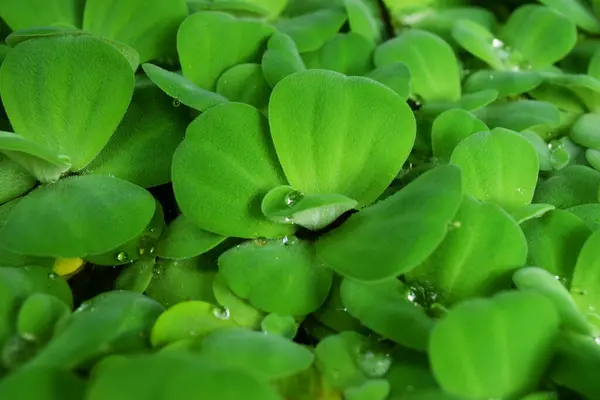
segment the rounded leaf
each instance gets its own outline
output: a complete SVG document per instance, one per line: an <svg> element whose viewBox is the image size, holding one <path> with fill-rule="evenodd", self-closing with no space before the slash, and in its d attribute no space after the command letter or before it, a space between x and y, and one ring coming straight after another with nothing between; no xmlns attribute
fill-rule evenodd
<svg viewBox="0 0 600 400"><path fill-rule="evenodd" d="M406 103L393 91L370 79L359 77L346 77L336 72L321 70L313 70L294 74L281 81L274 89L269 106L269 117L272 135L277 154L290 185L301 192L319 194L340 194L357 201L362 206L372 203L386 188L397 174L413 146L416 128L414 117Z"/></svg>
<svg viewBox="0 0 600 400"><path fill-rule="evenodd" d="M226 237L209 232L199 228L195 225L187 218L181 214L174 220L170 224L165 232L161 237L157 245L156 252L158 257L169 259L185 259L195 257L208 251L224 241Z"/></svg>
<svg viewBox="0 0 600 400"><path fill-rule="evenodd" d="M571 280L571 293L578 307L595 327L596 335L600 330L600 315L597 310L600 310L600 294L595 288L595 284L600 278L600 260L597 256L598 245L600 247L600 233L596 230L587 240L583 246L578 256Z"/></svg>
<svg viewBox="0 0 600 400"><path fill-rule="evenodd" d="M538 87L542 82L542 76L538 73L527 71L502 71L480 70L469 75L464 84L464 88L465 92L470 93L477 92L482 90L491 89L497 90L500 98L517 96L531 91Z"/></svg>
<svg viewBox="0 0 600 400"><path fill-rule="evenodd" d="M300 53L315 51L321 48L325 42L333 37L340 29L346 21L346 13L342 10L334 8L323 8L310 12L301 14L288 19L280 19L275 27L280 31L290 36L294 41Z"/></svg>
<svg viewBox="0 0 600 400"><path fill-rule="evenodd" d="M580 165L572 165L564 168L552 174L547 180L540 182L536 188L534 200L537 203L546 203L551 204L560 209L598 202L598 191L600 184L600 172L594 169Z"/></svg>
<svg viewBox="0 0 600 400"><path fill-rule="evenodd" d="M251 105L261 110L266 110L269 102L269 98L271 94L271 88L265 78L261 64L246 63L248 64L239 64L229 69L223 73L217 81L216 92L232 101L244 103Z"/></svg>
<svg viewBox="0 0 600 400"><path fill-rule="evenodd" d="M278 31L268 40L267 49L264 54L262 60L262 67L265 78L272 88L282 79L296 72L306 70L306 67L299 53L293 40L287 35Z"/></svg>
<svg viewBox="0 0 600 400"><path fill-rule="evenodd" d="M350 33L344 34L338 34L325 43L319 50L319 62L321 68L331 70L351 76L359 76L364 75L372 69L372 55L376 45L358 33Z"/></svg>
<svg viewBox="0 0 600 400"><path fill-rule="evenodd" d="M0 3L0 16L13 31L16 31L32 27L36 27L56 25L68 25L74 27L80 25L81 17L81 2L78 0L58 0L51 3L41 0L25 0L17 2L10 0L2 0Z"/></svg>
<svg viewBox="0 0 600 400"><path fill-rule="evenodd" d="M488 131L488 127L481 121L468 111L460 109L454 109L443 112L434 121L431 130L432 150L435 157L445 160L449 160L455 147L464 139L474 133Z"/></svg>

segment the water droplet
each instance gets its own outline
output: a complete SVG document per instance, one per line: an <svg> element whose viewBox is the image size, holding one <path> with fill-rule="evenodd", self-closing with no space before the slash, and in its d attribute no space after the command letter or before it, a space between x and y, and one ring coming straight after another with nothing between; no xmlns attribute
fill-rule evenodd
<svg viewBox="0 0 600 400"><path fill-rule="evenodd" d="M126 262L128 259L129 258L127 253L123 252L119 252L117 255L117 260L120 262Z"/></svg>
<svg viewBox="0 0 600 400"><path fill-rule="evenodd" d="M415 302L417 297L415 293L412 289L409 289L406 294L406 296L407 300L411 302Z"/></svg>
<svg viewBox="0 0 600 400"><path fill-rule="evenodd" d="M504 43L500 40L496 38L494 38L492 42L492 46L495 48L502 48L504 45Z"/></svg>
<svg viewBox="0 0 600 400"><path fill-rule="evenodd" d="M224 320L228 320L230 317L230 311L228 308L224 307L217 307L213 309L213 315L218 318Z"/></svg>
<svg viewBox="0 0 600 400"><path fill-rule="evenodd" d="M452 223L453 227L458 228L460 228L462 225L461 221L455 221L453 222Z"/></svg>
<svg viewBox="0 0 600 400"><path fill-rule="evenodd" d="M49 274L48 277L53 280L58 278L59 277L58 274L57 274L53 272Z"/></svg>
<svg viewBox="0 0 600 400"><path fill-rule="evenodd" d="M180 100L176 98L174 98L172 102L173 107L179 107L181 104Z"/></svg>
<svg viewBox="0 0 600 400"><path fill-rule="evenodd" d="M600 345L600 337L595 337L594 340L595 343L599 345Z"/></svg>
<svg viewBox="0 0 600 400"><path fill-rule="evenodd" d="M286 217L284 220L285 223L293 223L293 219L290 217Z"/></svg>
<svg viewBox="0 0 600 400"><path fill-rule="evenodd" d="M261 237L254 239L254 244L257 246L262 247L267 245L268 244L268 240L265 238Z"/></svg>
<svg viewBox="0 0 600 400"><path fill-rule="evenodd" d="M304 195L302 192L298 191L292 191L286 195L284 200L287 206L291 208L292 207L294 207L297 203L299 201L303 199Z"/></svg>
<svg viewBox="0 0 600 400"><path fill-rule="evenodd" d="M568 282L566 277L557 275L555 275L554 278L558 281L564 286L566 287Z"/></svg>
<svg viewBox="0 0 600 400"><path fill-rule="evenodd" d="M368 376L372 378L377 378L381 377L386 374L390 367L392 363L392 357L388 354L378 353L368 350L360 355L358 362L359 366L364 373Z"/></svg>

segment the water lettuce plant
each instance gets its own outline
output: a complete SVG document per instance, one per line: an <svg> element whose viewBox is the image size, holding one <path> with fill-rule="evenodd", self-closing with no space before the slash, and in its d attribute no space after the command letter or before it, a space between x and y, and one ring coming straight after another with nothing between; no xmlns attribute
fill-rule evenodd
<svg viewBox="0 0 600 400"><path fill-rule="evenodd" d="M0 399L21 400L222 400L489 400L600 399L600 327L600 1L562 0L476 2L465 0L0 0L0 259Z"/></svg>

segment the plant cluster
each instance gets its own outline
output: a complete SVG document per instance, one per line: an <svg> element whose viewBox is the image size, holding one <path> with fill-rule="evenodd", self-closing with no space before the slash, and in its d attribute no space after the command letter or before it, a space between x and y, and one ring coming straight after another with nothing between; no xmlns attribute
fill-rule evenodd
<svg viewBox="0 0 600 400"><path fill-rule="evenodd" d="M600 143L600 0L561 0L476 2L449 0L0 0L1 34L0 63L0 398L8 400L343 400L487 400L600 399Z"/></svg>

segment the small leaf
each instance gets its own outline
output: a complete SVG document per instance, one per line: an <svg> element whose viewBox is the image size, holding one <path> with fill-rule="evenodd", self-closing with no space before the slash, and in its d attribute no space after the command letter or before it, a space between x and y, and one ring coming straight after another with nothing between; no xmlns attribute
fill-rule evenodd
<svg viewBox="0 0 600 400"><path fill-rule="evenodd" d="M528 242L528 253L527 264L542 267L563 280L569 285L578 255L581 249L591 232L584 222L569 212L560 210L553 210L538 218L524 222L521 226Z"/></svg>
<svg viewBox="0 0 600 400"><path fill-rule="evenodd" d="M163 309L158 303L141 294L129 292L106 292L85 302L72 314L61 323L58 331L50 342L37 355L28 365L37 367L42 366L54 366L67 369L88 366L95 361L108 354L128 353L134 351L139 351L147 348L147 338L151 327L158 316L162 313Z"/></svg>
<svg viewBox="0 0 600 400"><path fill-rule="evenodd" d="M216 92L232 101L244 103L251 105L261 110L266 110L269 102L269 98L271 94L271 88L267 82L263 74L263 70L261 64L240 64L233 67L224 72L217 81Z"/></svg>
<svg viewBox="0 0 600 400"><path fill-rule="evenodd" d="M443 241L425 262L408 274L409 282L427 283L433 286L445 303L454 303L472 297L488 295L509 286L511 273L525 263L527 255L527 245L524 235L516 222L496 205L477 201L466 195L456 215L448 233Z"/></svg>
<svg viewBox="0 0 600 400"><path fill-rule="evenodd" d="M504 70L511 67L511 55L508 49L505 49L503 42L498 39L485 27L476 22L468 20L458 20L454 25L452 29L452 37L467 51L488 64L493 68L497 70Z"/></svg>
<svg viewBox="0 0 600 400"><path fill-rule="evenodd" d="M597 129L597 128L600 123L600 113L587 113L580 117L571 128L569 136L570 139L577 144L590 149L600 149L600 134Z"/></svg>
<svg viewBox="0 0 600 400"><path fill-rule="evenodd" d="M390 389L390 385L388 381L384 379L374 379L367 381L360 386L349 388L344 391L344 398L348 400L387 400Z"/></svg>
<svg viewBox="0 0 600 400"><path fill-rule="evenodd" d="M216 307L208 303L200 301L189 301L176 304L160 315L156 322L152 328L150 339L153 347L159 347L179 340L198 337L203 337L216 330L234 327L236 324L229 317L227 310Z"/></svg>
<svg viewBox="0 0 600 400"><path fill-rule="evenodd" d="M539 381L552 354L552 349L558 329L559 319L551 301L541 294L530 292L511 292L498 295L491 299L479 299L462 302L442 318L434 328L429 346L429 354L434 374L441 387L450 394L468 398L501 398L517 396L527 393L538 386ZM458 362L464 368L456 368Z"/></svg>
<svg viewBox="0 0 600 400"><path fill-rule="evenodd" d="M395 91L404 100L408 99L410 92L410 84L411 80L410 71L406 65L402 63L392 63L375 69L368 74L366 76L383 84Z"/></svg>
<svg viewBox="0 0 600 400"><path fill-rule="evenodd" d="M187 218L181 214L176 219L172 221L165 233L161 237L157 245L156 253L158 257L169 259L188 259L199 255L205 253L224 241L227 238L204 230L199 228L195 225Z"/></svg>
<svg viewBox="0 0 600 400"><path fill-rule="evenodd" d="M372 42L377 43L381 41L381 36L382 36L380 23L367 4L362 0L344 0L344 5L348 16L348 20L350 27L350 31L361 35Z"/></svg>
<svg viewBox="0 0 600 400"><path fill-rule="evenodd" d="M290 36L295 42L299 52L303 53L317 50L322 47L324 43L335 35L346 21L346 14L341 10L323 8L287 19L280 19L276 25L278 30Z"/></svg>
<svg viewBox="0 0 600 400"><path fill-rule="evenodd" d="M315 349L316 363L317 367L328 386L340 390L360 384L366 381L367 377L358 364L358 360L364 347L368 345L367 340L362 336L354 332L343 332L343 333L329 336L319 342Z"/></svg>
<svg viewBox="0 0 600 400"><path fill-rule="evenodd" d="M259 61L264 46L267 40L274 32L274 28L262 21L246 19L238 19L226 13L205 11L207 12L198 12L187 17L180 26L177 37L177 48L183 72L183 76L201 88L207 90L214 91L219 77L228 69L239 64Z"/></svg>
<svg viewBox="0 0 600 400"><path fill-rule="evenodd" d="M597 250L600 243L600 234L597 230L587 239L578 255L571 281L571 293L578 307L595 327L595 332L600 332L600 314L596 311L600 309L600 295L595 289L595 283L600 277L600 261L597 256Z"/></svg>
<svg viewBox="0 0 600 400"><path fill-rule="evenodd" d="M415 138L415 121L409 107L396 93L371 79L360 77L346 77L336 72L321 70L298 72L282 80L273 91L269 107L269 117L272 137L278 157L290 185L303 193L322 194L339 194L355 200L362 206L372 203L392 181L407 158Z"/></svg>
<svg viewBox="0 0 600 400"><path fill-rule="evenodd" d="M36 180L26 169L16 162L2 154L0 157L0 204L3 205L10 201L19 197L35 186L37 182Z"/></svg>
<svg viewBox="0 0 600 400"><path fill-rule="evenodd" d="M300 55L292 38L282 32L277 32L268 40L267 49L264 54L262 60L262 67L265 78L271 87L275 87L276 84L284 78L294 73L306 70L306 67Z"/></svg>
<svg viewBox="0 0 600 400"><path fill-rule="evenodd" d="M221 274L217 273L213 281L213 292L216 299L219 304L229 310L230 317L237 325L251 329L258 329L265 317L263 312L257 309L244 300L235 295L227 285Z"/></svg>
<svg viewBox="0 0 600 400"><path fill-rule="evenodd" d="M534 202L551 204L559 209L563 209L585 204L598 202L598 189L600 185L600 172L588 167L580 165L568 166L554 173L546 180L537 185L534 198Z"/></svg>
<svg viewBox="0 0 600 400"><path fill-rule="evenodd" d="M508 210L509 213L518 224L521 224L532 219L536 219L541 217L550 211L554 210L556 208L552 205L546 204L528 204L522 207L514 208Z"/></svg>
<svg viewBox="0 0 600 400"><path fill-rule="evenodd" d="M149 193L141 188L120 179L98 176L81 176L67 178L52 184L39 187L21 200L14 209L0 233L0 242L12 251L27 255L70 258L105 253L138 236L150 222L155 210L155 201Z"/></svg>
<svg viewBox="0 0 600 400"><path fill-rule="evenodd" d="M372 70L372 55L375 48L374 44L359 34L353 32L345 34L337 34L323 45L319 51L319 60L320 68L332 70L350 76L361 76Z"/></svg>
<svg viewBox="0 0 600 400"><path fill-rule="evenodd" d="M524 71L503 71L479 70L469 75L465 81L463 89L468 93L476 92L487 89L493 89L498 91L500 98L517 96L531 91L538 87L542 82L542 76L534 72Z"/></svg>
<svg viewBox="0 0 600 400"><path fill-rule="evenodd" d="M356 207L357 202L342 195L328 194L307 195L295 190L289 186L280 186L269 191L263 199L261 207L263 214L273 221L283 223L292 223L315 231L325 227L334 221L344 213Z"/></svg>
<svg viewBox="0 0 600 400"><path fill-rule="evenodd" d="M207 110L212 107L229 101L227 98L199 87L181 75L177 73L165 70L153 64L143 64L142 67L147 76L162 90L168 95L173 98L175 103L179 102L194 109L202 112Z"/></svg>
<svg viewBox="0 0 600 400"><path fill-rule="evenodd" d="M95 35L109 38L119 42L123 42L136 49L140 56L140 61L143 62L169 55L175 43L175 37L177 28L187 15L187 9L185 0L173 0L166 3L160 0L129 0L125 1L117 0L86 0L83 24L83 29Z"/></svg>
<svg viewBox="0 0 600 400"><path fill-rule="evenodd" d="M24 301L19 310L17 322L17 330L20 335L28 340L37 342L41 345L45 344L52 336L57 323L62 319L69 316L71 310L64 302L53 296L43 293L33 293Z"/></svg>
<svg viewBox="0 0 600 400"><path fill-rule="evenodd" d="M517 131L522 131L540 125L548 129L556 128L560 123L560 115L559 111L553 104L532 100L517 100L517 101L493 104L476 111L475 115L491 128L500 127Z"/></svg>
<svg viewBox="0 0 600 400"><path fill-rule="evenodd" d="M312 352L306 348L277 335L237 328L232 328L216 331L210 334L202 341L201 356L209 361L222 366L240 369L260 376L270 380L285 378L296 374L310 367L314 359Z"/></svg>
<svg viewBox="0 0 600 400"><path fill-rule="evenodd" d="M289 340L293 340L296 335L298 330L298 326L295 320L292 316L286 315L282 315L275 313L271 313L265 316L261 322L261 329L264 333L271 334L279 335Z"/></svg>
<svg viewBox="0 0 600 400"><path fill-rule="evenodd" d="M591 328L585 317L578 309L573 299L563 284L553 275L544 269L535 267L525 267L517 271L513 276L513 280L517 287L522 290L532 290L542 294L552 301L562 321L564 327L577 333L589 336L592 332Z"/></svg>
<svg viewBox="0 0 600 400"><path fill-rule="evenodd" d="M404 63L408 66L412 79L412 91L426 102L443 101L457 101L461 96L460 79L460 74L457 60L450 45L437 36L428 32L414 29L406 30L399 36L379 46L375 52L374 60L377 67L399 62Z"/></svg>
<svg viewBox="0 0 600 400"><path fill-rule="evenodd" d="M261 236L268 237L281 237L293 232L294 228L289 225L273 223L262 214L260 207L261 200L270 189L287 183L270 140L267 123L261 113L253 107L239 103L228 103L213 108L204 113L190 124L186 133L186 137L174 154L172 170L173 187L178 204L185 216L198 227L223 236L253 238Z"/></svg>
<svg viewBox="0 0 600 400"><path fill-rule="evenodd" d="M332 271L325 267L317 257L311 242L297 240L293 238L286 238L282 240L272 240L258 239L252 242L246 242L227 251L219 257L219 272L233 292L240 297L247 300L254 306L267 312L272 312L297 316L306 315L318 309L324 302L329 292L332 281Z"/></svg>
<svg viewBox="0 0 600 400"><path fill-rule="evenodd" d="M478 132L461 141L453 151L450 162L460 167L463 174L465 192L479 200L492 202L508 209L526 205L531 203L538 178L538 157L531 144L515 132L501 129L495 129L490 132Z"/></svg>
<svg viewBox="0 0 600 400"><path fill-rule="evenodd" d="M3 63L0 75L0 90L5 108L16 133L57 155L66 155L71 161L73 171L84 167L100 152L114 132L125 113L133 92L134 78L129 62L115 48L102 40L91 36L74 36L67 35L26 41L11 51Z"/></svg>
<svg viewBox="0 0 600 400"><path fill-rule="evenodd" d="M392 279L375 283L360 282L346 279L341 284L341 295L344 305L348 308L348 312L360 321L364 325L384 337L409 348L424 351L427 347L430 333L434 325L434 321L426 315L423 309L409 300L409 289L396 279Z"/></svg>
<svg viewBox="0 0 600 400"><path fill-rule="evenodd" d="M449 160L452 153L456 146L464 139L474 133L488 130L487 126L468 111L458 109L454 109L443 112L435 119L432 126L431 131L432 148L434 156L443 160Z"/></svg>
<svg viewBox="0 0 600 400"><path fill-rule="evenodd" d="M140 293L144 293L148 287L153 277L154 260L141 259L123 269L119 275L115 283L115 288L119 290L125 290Z"/></svg>
<svg viewBox="0 0 600 400"><path fill-rule="evenodd" d="M446 234L448 224L458 210L462 197L461 171L455 166L444 165L427 172L393 195L353 215L339 227L319 238L316 243L317 253L322 260L342 276L360 280L375 281L393 277L409 271L425 260L441 242Z"/></svg>

